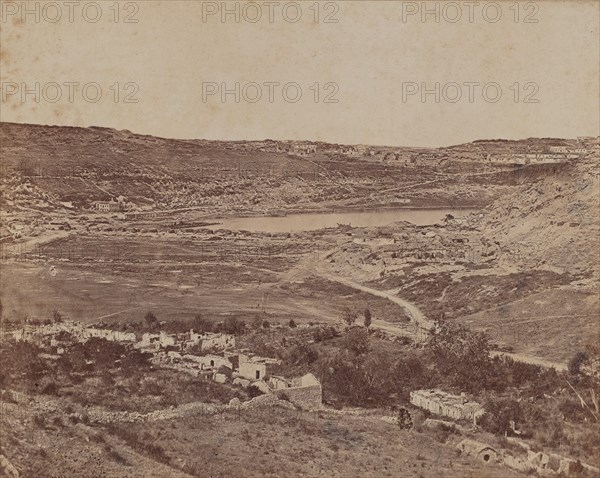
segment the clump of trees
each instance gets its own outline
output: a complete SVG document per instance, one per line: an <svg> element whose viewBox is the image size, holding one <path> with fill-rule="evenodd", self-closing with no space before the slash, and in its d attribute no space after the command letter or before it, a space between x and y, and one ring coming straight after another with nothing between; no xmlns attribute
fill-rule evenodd
<svg viewBox="0 0 600 478"><path fill-rule="evenodd" d="M313 340L318 343L323 341L330 340L338 336L338 332L335 328L330 326L331 327L318 327L314 329L313 334Z"/></svg>
<svg viewBox="0 0 600 478"><path fill-rule="evenodd" d="M353 326L357 322L359 315L358 311L353 310L346 306L341 313L341 320L349 327ZM365 308L362 312L363 320L363 324L368 330L372 323L372 314L370 308Z"/></svg>
<svg viewBox="0 0 600 478"><path fill-rule="evenodd" d="M319 360L317 373L321 377L326 397L338 402L355 406L381 406L395 404L402 396L407 398L411 390L430 386L430 376L419 360L413 356L398 357L386 350L372 347L372 339L366 329L355 327L347 330L341 339L339 350L322 354Z"/></svg>
<svg viewBox="0 0 600 478"><path fill-rule="evenodd" d="M596 422L600 421L600 345L592 342L587 345L584 351L577 352L568 364L569 378L567 381L569 388L579 401L582 411L584 411L588 417Z"/></svg>
<svg viewBox="0 0 600 478"><path fill-rule="evenodd" d="M480 426L489 431L498 435L503 435L513 431L523 422L523 413L519 401L511 398L505 398L495 399L489 398L484 404L485 412L484 416L478 422Z"/></svg>
<svg viewBox="0 0 600 478"><path fill-rule="evenodd" d="M22 385L31 386L45 376L51 373L50 368L46 362L40 357L41 349L34 344L27 342L2 342L0 345L0 388Z"/></svg>
<svg viewBox="0 0 600 478"><path fill-rule="evenodd" d="M356 312L352 310L348 307L345 307L342 313L341 317L342 321L346 323L348 327L349 326L352 326L356 321L358 316Z"/></svg>
<svg viewBox="0 0 600 478"><path fill-rule="evenodd" d="M215 322L205 318L199 313L190 319L175 320L171 320L161 323L153 312L149 311L145 316L143 322L136 325L134 323L132 328L155 332L162 330L171 333L182 333L187 332L191 329L199 333L205 333L210 332L219 333L219 332L236 335L241 335L247 333L248 327L246 322L236 317L228 317L222 322Z"/></svg>
<svg viewBox="0 0 600 478"><path fill-rule="evenodd" d="M227 317L221 326L221 331L228 334L237 335L241 335L245 333L247 326L244 320L240 320L235 317Z"/></svg>
<svg viewBox="0 0 600 478"><path fill-rule="evenodd" d="M433 357L433 361L437 370L446 380L450 385L472 393L485 389L491 389L499 391L505 388L507 382L502 377L506 374L501 365L501 361L490 356L491 348L489 338L485 333L473 332L463 325L452 322L441 322L431 336L428 345Z"/></svg>
<svg viewBox="0 0 600 478"><path fill-rule="evenodd" d="M303 342L297 345L296 345L289 350L289 354L286 358L286 362L293 366L304 365L302 364L310 365L314 363L319 357L319 353L316 347L305 342Z"/></svg>
<svg viewBox="0 0 600 478"><path fill-rule="evenodd" d="M65 352L60 358L58 362L59 367L65 372L70 373L78 373L97 370L108 370L117 367L124 369L135 370L149 366L149 361L151 354L141 352L119 343L101 338L94 337L83 343L77 343L67 348Z"/></svg>
<svg viewBox="0 0 600 478"><path fill-rule="evenodd" d="M153 312L152 311L148 311L145 316L144 319L146 325L149 330L154 331L159 329L160 328L160 324L157 318Z"/></svg>
<svg viewBox="0 0 600 478"><path fill-rule="evenodd" d="M367 354L369 350L370 345L369 340L369 336L365 329L357 328L352 328L345 333L342 340L342 348L353 353L357 357Z"/></svg>
<svg viewBox="0 0 600 478"><path fill-rule="evenodd" d="M205 318L200 314L196 314L192 321L192 328L196 331L201 333L208 332L212 330L212 325L210 321Z"/></svg>

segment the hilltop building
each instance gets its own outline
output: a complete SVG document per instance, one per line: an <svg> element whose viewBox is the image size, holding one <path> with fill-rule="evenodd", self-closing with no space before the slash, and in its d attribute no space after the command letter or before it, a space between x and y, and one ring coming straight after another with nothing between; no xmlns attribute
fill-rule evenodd
<svg viewBox="0 0 600 478"><path fill-rule="evenodd" d="M100 212L117 212L121 211L121 205L119 202L111 201L97 201L93 203L96 210Z"/></svg>
<svg viewBox="0 0 600 478"><path fill-rule="evenodd" d="M289 155L296 156L306 157L310 154L315 154L317 151L317 146L313 144L301 143L293 143L287 151Z"/></svg>

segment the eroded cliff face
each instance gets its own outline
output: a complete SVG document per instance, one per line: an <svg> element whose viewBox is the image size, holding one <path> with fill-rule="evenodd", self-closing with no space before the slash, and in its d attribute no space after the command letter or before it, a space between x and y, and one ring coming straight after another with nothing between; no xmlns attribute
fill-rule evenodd
<svg viewBox="0 0 600 478"><path fill-rule="evenodd" d="M558 168L531 184L524 185L507 196L500 198L485 210L482 225L482 234L507 246L522 251L518 256L502 256L505 266L508 259L525 268L555 268L576 275L588 276L597 280L599 276L600 224L600 184L598 162L600 156L597 152L585 158L571 162Z"/></svg>

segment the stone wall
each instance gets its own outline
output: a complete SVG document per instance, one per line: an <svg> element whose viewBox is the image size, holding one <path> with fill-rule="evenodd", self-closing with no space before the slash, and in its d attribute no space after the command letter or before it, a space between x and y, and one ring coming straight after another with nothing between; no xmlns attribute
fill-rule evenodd
<svg viewBox="0 0 600 478"><path fill-rule="evenodd" d="M307 410L322 408L322 389L321 385L313 385L313 386L290 388L280 390L275 393L278 395L286 398L292 403L298 407Z"/></svg>

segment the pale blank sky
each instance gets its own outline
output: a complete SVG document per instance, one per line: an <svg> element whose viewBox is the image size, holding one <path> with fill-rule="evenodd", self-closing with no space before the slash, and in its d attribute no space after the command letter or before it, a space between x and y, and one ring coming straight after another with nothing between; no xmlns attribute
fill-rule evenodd
<svg viewBox="0 0 600 478"><path fill-rule="evenodd" d="M429 16L424 23L418 13L402 21L402 12L411 2L382 1L338 2L337 23L323 23L324 17L335 8L321 1L319 23L314 22L314 1L299 2L303 17L296 23L285 22L282 11L276 8L273 23L268 22L268 6L258 1L264 17L255 23L229 16L224 24L218 14L203 18L203 9L219 7L222 2L138 1L137 23L122 23L129 9L122 1L118 24L114 20L113 1L101 2L102 18L96 23L85 22L81 11L75 10L73 24L68 21L68 8L63 5L61 19L54 24L30 14L21 22L4 1L1 40L2 121L82 126L103 126L166 137L220 139L301 139L358 144L441 146L487 138L568 137L599 134L599 2L535 2L539 9L530 17L538 23L523 23L525 16L534 12L527 2L519 2L519 21L515 23L513 2L500 2L502 17L495 24L485 20L481 8L475 6L473 22L469 22L467 5L457 1L464 15L456 24ZM203 100L203 86L207 82L234 84L260 83L263 98L255 104L229 94L223 104L218 93ZM403 83L443 85L452 81L461 85L462 97L456 104L429 94L423 104L418 93L403 99ZM103 94L98 103L85 102L79 89L70 103L66 82L99 83ZM274 87L274 101L269 103L266 82L297 83L302 89L302 97L296 104L285 101L280 87ZM475 86L473 103L464 82L498 83L503 95L497 103L485 102L480 87ZM36 104L34 94L21 98L22 83L33 89L36 82L42 87L52 82L60 83L62 98L56 103L49 102L58 91L49 86ZM137 103L123 103L125 82L138 84ZM336 103L323 103L326 83L337 84ZM111 84L120 83L119 101L115 103ZM314 102L313 84L320 83L319 103ZM447 98L455 97L456 89L446 88ZM523 102L529 92L538 103ZM255 97L255 89L247 89L247 98ZM55 12L48 8L45 16L54 19ZM515 83L520 95L515 103ZM289 6L288 17L296 12ZM426 2L433 9L436 2Z"/></svg>

